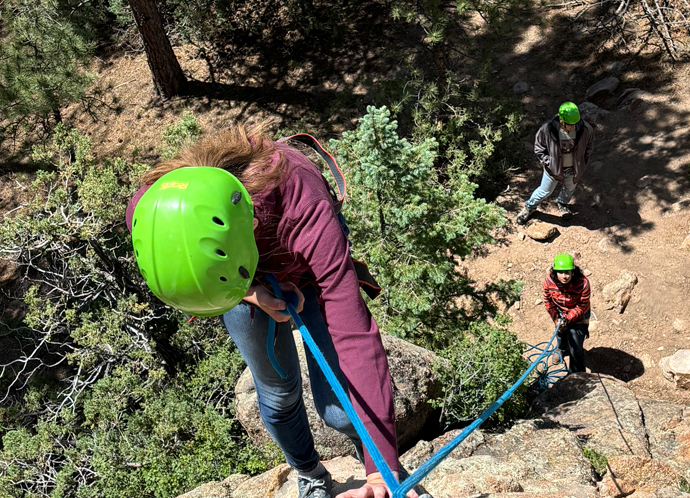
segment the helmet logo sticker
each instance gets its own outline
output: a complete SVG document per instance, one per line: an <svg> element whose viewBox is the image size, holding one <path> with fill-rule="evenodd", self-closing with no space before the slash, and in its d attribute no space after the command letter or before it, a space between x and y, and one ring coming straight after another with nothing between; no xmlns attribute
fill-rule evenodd
<svg viewBox="0 0 690 498"><path fill-rule="evenodd" d="M239 203L241 199L241 193L239 192L233 192L231 200L234 205L235 205Z"/></svg>
<svg viewBox="0 0 690 498"><path fill-rule="evenodd" d="M159 190L164 190L170 188L185 189L189 186L189 182L185 183L177 182L165 182L160 186Z"/></svg>

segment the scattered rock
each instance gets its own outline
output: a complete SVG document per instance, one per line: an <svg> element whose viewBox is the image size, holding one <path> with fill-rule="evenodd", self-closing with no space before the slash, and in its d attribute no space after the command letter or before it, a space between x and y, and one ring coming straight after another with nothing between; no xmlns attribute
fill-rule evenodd
<svg viewBox="0 0 690 498"><path fill-rule="evenodd" d="M587 277L588 277L592 275L592 271L588 269L585 269L581 272Z"/></svg>
<svg viewBox="0 0 690 498"><path fill-rule="evenodd" d="M619 278L615 281L610 283L603 288L602 293L605 301L609 304L608 309L616 308L621 313L623 313L630 300L634 288L638 281L637 274L625 270L621 270Z"/></svg>
<svg viewBox="0 0 690 498"><path fill-rule="evenodd" d="M521 94L527 92L529 89L529 84L525 82L517 82L513 87L513 92L516 94Z"/></svg>
<svg viewBox="0 0 690 498"><path fill-rule="evenodd" d="M690 249L690 235L688 235L684 240L681 245L681 249Z"/></svg>
<svg viewBox="0 0 690 498"><path fill-rule="evenodd" d="M600 207L602 203L602 198L601 194L597 194L599 193L595 194L593 198L593 202L591 203L591 207L596 208Z"/></svg>
<svg viewBox="0 0 690 498"><path fill-rule="evenodd" d="M597 124L603 122L610 112L601 108L590 102L583 102L578 105L581 115L581 117L587 121L591 124Z"/></svg>
<svg viewBox="0 0 690 498"><path fill-rule="evenodd" d="M520 241L524 241L526 236L525 237L525 233L522 232L518 232L517 237L518 240Z"/></svg>
<svg viewBox="0 0 690 498"><path fill-rule="evenodd" d="M607 236L600 240L597 245L598 250L602 253L606 253L619 250L619 247L615 240L611 237Z"/></svg>
<svg viewBox="0 0 690 498"><path fill-rule="evenodd" d="M619 107L626 109L630 111L634 111L644 100L650 96L649 93L636 88L627 89L620 95L618 99Z"/></svg>
<svg viewBox="0 0 690 498"><path fill-rule="evenodd" d="M672 323L672 328L675 332L679 333L684 332L687 330L687 325L685 321L679 318L676 318Z"/></svg>
<svg viewBox="0 0 690 498"><path fill-rule="evenodd" d="M604 79L594 84L588 88L585 94L585 100L590 100L590 99L605 95L610 95L615 91L619 84L619 79L615 77L611 76Z"/></svg>
<svg viewBox="0 0 690 498"><path fill-rule="evenodd" d="M649 175L645 175L636 181L635 185L639 188L645 188L651 185L655 180L656 179Z"/></svg>
<svg viewBox="0 0 690 498"><path fill-rule="evenodd" d="M616 73L623 69L625 65L625 63L620 61L615 61L607 66L605 69L606 72L612 73Z"/></svg>
<svg viewBox="0 0 690 498"><path fill-rule="evenodd" d="M515 302L514 307L516 310L520 310L521 306L521 300L520 302L519 300Z"/></svg>
<svg viewBox="0 0 690 498"><path fill-rule="evenodd" d="M541 305L543 303L542 299L537 299L534 304L537 305Z"/></svg>
<svg viewBox="0 0 690 498"><path fill-rule="evenodd" d="M548 241L553 238L559 235L560 233L556 226L549 224L541 222L535 222L528 226L525 232L527 236L537 241Z"/></svg>
<svg viewBox="0 0 690 498"><path fill-rule="evenodd" d="M690 390L690 350L686 349L681 349L672 355L659 360L659 365L665 378L675 383L676 387L678 388Z"/></svg>
<svg viewBox="0 0 690 498"><path fill-rule="evenodd" d="M588 329L590 333L594 333L598 331L600 328L600 322L597 320L590 320L589 324Z"/></svg>

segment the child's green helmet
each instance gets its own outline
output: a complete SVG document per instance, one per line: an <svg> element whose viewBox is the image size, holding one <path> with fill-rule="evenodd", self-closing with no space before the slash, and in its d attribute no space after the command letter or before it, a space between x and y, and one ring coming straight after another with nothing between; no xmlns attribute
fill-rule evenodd
<svg viewBox="0 0 690 498"><path fill-rule="evenodd" d="M237 178L223 169L212 167L188 167L175 170L164 175L145 192L137 204L132 219L132 238L139 269L151 291L165 303L191 315L202 316L214 316L222 314L234 307L242 300L251 284L258 262L258 253L253 232L253 207L249 194Z"/></svg>
<svg viewBox="0 0 690 498"><path fill-rule="evenodd" d="M568 254L559 254L555 256L553 266L553 270L558 271L567 271L575 269L574 261L572 256Z"/></svg>
<svg viewBox="0 0 690 498"><path fill-rule="evenodd" d="M580 120L580 115L579 110L576 104L572 102L564 102L559 108L558 114L561 121L562 121L566 124L572 125L578 123Z"/></svg>

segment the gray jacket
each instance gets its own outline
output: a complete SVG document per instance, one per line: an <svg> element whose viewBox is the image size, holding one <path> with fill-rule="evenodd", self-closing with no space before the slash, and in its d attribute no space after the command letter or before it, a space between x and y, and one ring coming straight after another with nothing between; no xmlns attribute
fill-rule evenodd
<svg viewBox="0 0 690 498"><path fill-rule="evenodd" d="M560 124L558 114L541 126L536 135L534 149L535 153L548 175L560 182L564 182L564 171L559 136L559 130ZM593 130L590 124L581 119L576 125L575 129L576 133L575 144L573 151L573 180L577 184L581 179L590 160L594 141Z"/></svg>

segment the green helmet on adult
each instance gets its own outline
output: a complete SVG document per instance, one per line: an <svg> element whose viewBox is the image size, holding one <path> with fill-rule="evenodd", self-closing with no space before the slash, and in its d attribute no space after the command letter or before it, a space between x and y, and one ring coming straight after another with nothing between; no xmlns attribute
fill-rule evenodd
<svg viewBox="0 0 690 498"><path fill-rule="evenodd" d="M580 115L579 110L576 104L572 102L564 102L559 108L558 114L561 121L562 121L566 124L572 125L578 123L580 120Z"/></svg>
<svg viewBox="0 0 690 498"><path fill-rule="evenodd" d="M187 167L174 170L161 177L145 192L135 207L132 219L132 238L138 266L149 288L162 301L188 314L199 316L214 316L222 314L234 307L242 300L252 282L258 261L258 253L253 232L253 207L249 194L237 178L223 169L212 167Z"/></svg>
<svg viewBox="0 0 690 498"><path fill-rule="evenodd" d="M568 254L559 254L555 256L553 264L553 270L558 271L570 271L575 269L574 261L572 256Z"/></svg>

